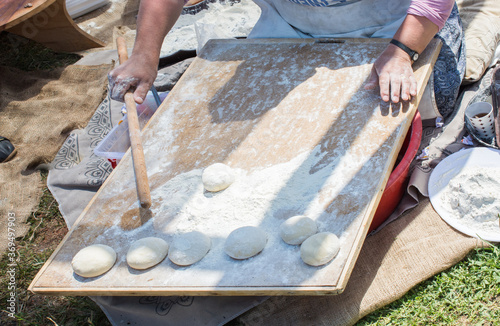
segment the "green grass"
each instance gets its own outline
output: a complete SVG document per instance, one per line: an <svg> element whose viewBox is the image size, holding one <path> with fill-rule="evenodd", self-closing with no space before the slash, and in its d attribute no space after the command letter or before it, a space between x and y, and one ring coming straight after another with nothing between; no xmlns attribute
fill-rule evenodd
<svg viewBox="0 0 500 326"><path fill-rule="evenodd" d="M55 52L33 41L5 32L0 32L0 65L12 67L27 71L53 69L57 67L63 67L76 62L82 57L78 55L70 53L61 53Z"/></svg>
<svg viewBox="0 0 500 326"><path fill-rule="evenodd" d="M0 325L110 325L105 315L92 300L86 297L41 296L31 293L27 289L36 274L67 232L67 229L57 203L45 186L37 211L29 218L30 230L23 238L17 239L16 244L17 253L16 282L17 312L14 319L5 310L5 303L9 296L8 285L9 281L5 271L8 269L9 260L6 252L0 261L0 271L4 271L0 277L0 300L1 304ZM45 183L47 173L41 174Z"/></svg>
<svg viewBox="0 0 500 326"><path fill-rule="evenodd" d="M358 326L377 325L500 325L500 247L496 245L488 248L474 250L466 259L449 269L418 285L410 291L402 298L367 316L357 324Z"/></svg>

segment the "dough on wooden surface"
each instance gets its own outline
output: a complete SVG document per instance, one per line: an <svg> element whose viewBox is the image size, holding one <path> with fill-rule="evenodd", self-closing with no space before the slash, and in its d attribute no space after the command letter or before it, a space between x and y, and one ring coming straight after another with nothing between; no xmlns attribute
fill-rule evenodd
<svg viewBox="0 0 500 326"><path fill-rule="evenodd" d="M110 246L99 244L95 244L81 249L73 258L71 264L75 273L83 277L95 277L103 274L110 270L116 261L117 256L115 251Z"/></svg>
<svg viewBox="0 0 500 326"><path fill-rule="evenodd" d="M293 245L298 245L311 236L317 232L317 226L314 220L306 216L298 215L290 218L283 222L280 226L280 235L283 240L287 243Z"/></svg>
<svg viewBox="0 0 500 326"><path fill-rule="evenodd" d="M193 231L187 233L181 234L175 237L170 246L168 257L174 264L181 266L186 266L191 265L199 261L207 254L211 247L211 239L206 235L197 231Z"/></svg>
<svg viewBox="0 0 500 326"><path fill-rule="evenodd" d="M313 266L318 266L326 264L330 261L336 256L340 249L340 241L336 235L332 233L326 232L321 232L323 233L318 233L306 239L302 244L300 249L301 255L302 260L307 264Z"/></svg>
<svg viewBox="0 0 500 326"><path fill-rule="evenodd" d="M152 237L146 237L148 238L143 238L136 241L131 245L127 253L126 259L129 266L135 269L139 269L140 270L149 268L156 265L162 261L166 256L168 252L169 247L166 241L160 238Z"/></svg>
<svg viewBox="0 0 500 326"><path fill-rule="evenodd" d="M226 254L235 259L246 259L256 255L263 250L267 243L267 235L263 230L257 227L250 226L246 226L234 230L229 235L225 242L225 246L224 247Z"/></svg>
<svg viewBox="0 0 500 326"><path fill-rule="evenodd" d="M211 165L204 169L202 173L202 180L204 187L207 191L213 192L217 192L225 189L233 183L235 179L234 173L230 167L222 163L216 163Z"/></svg>

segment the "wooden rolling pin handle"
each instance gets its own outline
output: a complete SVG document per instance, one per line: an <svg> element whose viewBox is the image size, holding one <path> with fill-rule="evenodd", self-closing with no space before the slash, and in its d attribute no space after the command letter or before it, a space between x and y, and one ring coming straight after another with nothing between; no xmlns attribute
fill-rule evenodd
<svg viewBox="0 0 500 326"><path fill-rule="evenodd" d="M126 92L124 97L127 111L128 124L132 155L136 181L138 195L141 207L147 209L151 207L151 197L144 154L142 145L141 134L135 100L131 90ZM120 64L124 63L128 58L127 49L125 41L122 37L118 37L116 41Z"/></svg>
<svg viewBox="0 0 500 326"><path fill-rule="evenodd" d="M128 52L126 42L124 38L120 36L116 38L116 42L117 48L119 63L122 64L128 60Z"/></svg>

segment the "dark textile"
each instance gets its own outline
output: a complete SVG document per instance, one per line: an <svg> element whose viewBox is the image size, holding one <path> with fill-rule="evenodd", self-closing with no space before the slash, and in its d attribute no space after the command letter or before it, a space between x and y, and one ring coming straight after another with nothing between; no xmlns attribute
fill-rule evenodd
<svg viewBox="0 0 500 326"><path fill-rule="evenodd" d="M454 111L456 101L461 83L465 73L465 67L466 59L464 34L456 3L443 29L435 36L443 41L443 45L434 67L434 74L433 72L435 97L437 107L440 113L445 119L450 117Z"/></svg>

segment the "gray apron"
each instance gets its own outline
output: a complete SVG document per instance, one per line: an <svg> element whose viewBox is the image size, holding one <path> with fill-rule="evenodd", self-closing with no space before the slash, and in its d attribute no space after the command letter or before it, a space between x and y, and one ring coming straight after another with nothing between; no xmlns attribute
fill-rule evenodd
<svg viewBox="0 0 500 326"><path fill-rule="evenodd" d="M336 37L363 38L369 37L380 38L392 38L406 16L406 12L412 0L350 0L326 7L320 7L298 4L288 0L253 0L262 10L261 16L248 38L261 38Z"/></svg>

